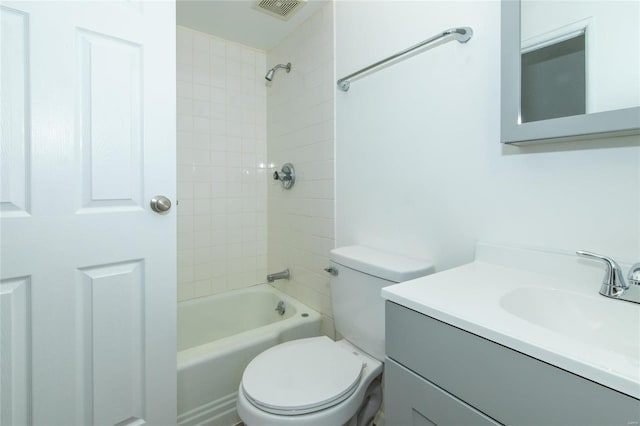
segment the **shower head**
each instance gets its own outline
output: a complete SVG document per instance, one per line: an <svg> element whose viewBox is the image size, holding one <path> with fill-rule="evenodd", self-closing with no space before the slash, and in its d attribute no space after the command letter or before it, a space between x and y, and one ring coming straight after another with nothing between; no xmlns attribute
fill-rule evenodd
<svg viewBox="0 0 640 426"><path fill-rule="evenodd" d="M265 76L265 79L269 81L272 81L273 77L275 73L275 69L273 68L271 69L269 69Z"/></svg>
<svg viewBox="0 0 640 426"><path fill-rule="evenodd" d="M291 69L291 64L290 62L285 65L283 64L279 64L272 68L268 70L264 78L268 81L272 81L274 75L276 70L280 68L282 68L286 69L286 72L289 73Z"/></svg>

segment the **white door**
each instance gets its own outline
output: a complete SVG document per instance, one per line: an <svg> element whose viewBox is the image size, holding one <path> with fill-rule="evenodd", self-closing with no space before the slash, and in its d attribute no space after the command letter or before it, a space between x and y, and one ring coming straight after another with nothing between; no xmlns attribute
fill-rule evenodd
<svg viewBox="0 0 640 426"><path fill-rule="evenodd" d="M0 296L0 425L173 424L176 419L175 386L176 353L175 340L175 207L163 215L150 210L149 199L158 194L175 201L175 7L173 2L103 1L1 2L1 101Z"/></svg>

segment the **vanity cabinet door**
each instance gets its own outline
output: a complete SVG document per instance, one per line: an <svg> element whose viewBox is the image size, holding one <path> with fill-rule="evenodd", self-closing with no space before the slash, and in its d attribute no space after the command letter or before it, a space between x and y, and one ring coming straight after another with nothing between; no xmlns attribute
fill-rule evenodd
<svg viewBox="0 0 640 426"><path fill-rule="evenodd" d="M390 359L385 358L385 422L390 425L417 426L439 426L452 425L463 426L467 425L472 426L500 425L494 421L465 403Z"/></svg>

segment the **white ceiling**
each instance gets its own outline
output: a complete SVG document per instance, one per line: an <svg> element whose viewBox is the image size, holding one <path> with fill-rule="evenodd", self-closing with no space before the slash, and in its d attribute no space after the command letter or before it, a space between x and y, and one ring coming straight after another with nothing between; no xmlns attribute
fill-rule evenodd
<svg viewBox="0 0 640 426"><path fill-rule="evenodd" d="M268 15L253 8L254 1L250 0L177 0L177 24L262 50L269 50L300 24L320 8L327 0L309 0L301 7L286 21Z"/></svg>

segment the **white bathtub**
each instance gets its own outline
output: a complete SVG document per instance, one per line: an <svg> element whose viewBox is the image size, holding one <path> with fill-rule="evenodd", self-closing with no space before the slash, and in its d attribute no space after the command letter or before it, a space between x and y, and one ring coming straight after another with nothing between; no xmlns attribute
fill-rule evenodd
<svg viewBox="0 0 640 426"><path fill-rule="evenodd" d="M320 335L320 314L268 285L264 284L248 288L178 303L178 352L177 356L178 412L178 425L202 425L229 426L239 422L235 407L238 388L244 368L257 355L269 347L290 340ZM281 316L274 310L280 300L285 301L286 313Z"/></svg>

